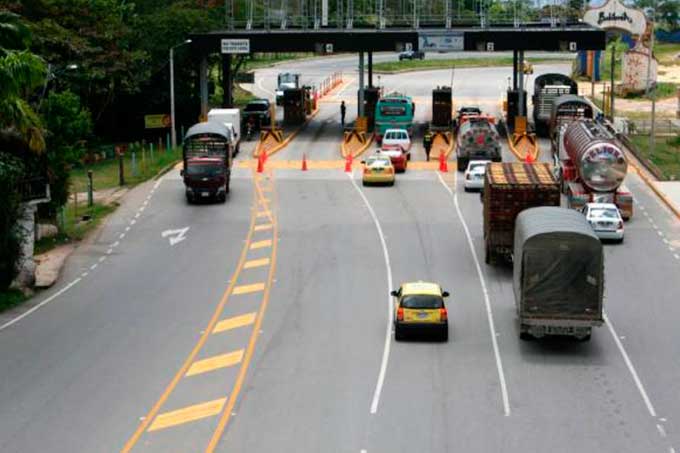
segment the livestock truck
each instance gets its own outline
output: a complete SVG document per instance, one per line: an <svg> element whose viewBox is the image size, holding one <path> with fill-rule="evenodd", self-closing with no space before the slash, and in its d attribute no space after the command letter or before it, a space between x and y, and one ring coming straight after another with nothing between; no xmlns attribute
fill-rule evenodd
<svg viewBox="0 0 680 453"><path fill-rule="evenodd" d="M460 172L465 171L470 160L487 160L499 163L502 159L500 140L500 136L494 123L494 119L485 115L471 115L462 117L457 133L456 142L457 170Z"/></svg>
<svg viewBox="0 0 680 453"><path fill-rule="evenodd" d="M604 259L602 244L583 215L573 210L555 207L539 207L525 210L517 216L515 228L514 247L513 286L521 339L539 338L548 335L561 335L572 336L582 341L590 340L592 328L603 325Z"/></svg>
<svg viewBox="0 0 680 453"><path fill-rule="evenodd" d="M533 115L535 131L540 136L547 136L549 123L553 102L559 97L566 94L578 94L578 87L575 81L565 75L556 73L548 73L536 77L534 81L534 93L532 98L533 106Z"/></svg>
<svg viewBox="0 0 680 453"><path fill-rule="evenodd" d="M225 125L218 122L205 122L194 125L187 131L183 143L183 166L181 173L185 187L186 200L189 204L199 200L217 199L221 202L225 202L227 193L229 192L232 160L233 152L231 148L231 137L230 132Z"/></svg>
<svg viewBox="0 0 680 453"><path fill-rule="evenodd" d="M230 131L230 145L233 157L234 156L239 153L240 147L241 119L241 113L239 109L235 108L228 109L211 109L207 114L208 122L216 122L224 125Z"/></svg>
<svg viewBox="0 0 680 453"><path fill-rule="evenodd" d="M544 206L559 206L561 196L558 182L554 175L552 165L545 163L514 163L493 163L487 164L483 191L482 195L485 251L485 263L493 265L501 261L511 261L513 252L515 228L515 219L519 213L528 208Z"/></svg>
<svg viewBox="0 0 680 453"><path fill-rule="evenodd" d="M627 159L619 141L603 124L587 119L581 119L563 126L560 130L558 146L559 173L562 191L567 195L568 208L581 209L585 204L590 202L615 204L619 209L624 220L630 219L633 214L633 198L631 192L622 184L627 172Z"/></svg>

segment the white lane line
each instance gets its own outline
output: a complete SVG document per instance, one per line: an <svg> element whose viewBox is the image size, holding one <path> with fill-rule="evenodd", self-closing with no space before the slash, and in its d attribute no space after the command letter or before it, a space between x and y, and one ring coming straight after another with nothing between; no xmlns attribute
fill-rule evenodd
<svg viewBox="0 0 680 453"><path fill-rule="evenodd" d="M140 217L140 212L137 212L134 217L136 219ZM140 210L141 212L141 207Z"/></svg>
<svg viewBox="0 0 680 453"><path fill-rule="evenodd" d="M124 239L125 235L125 233L121 233L119 236L120 241L121 240Z"/></svg>
<svg viewBox="0 0 680 453"><path fill-rule="evenodd" d="M380 369L370 409L371 414L377 413L381 393L386 373L389 358L391 343L392 319L392 297L389 292L393 289L392 271L390 263L390 259L384 235L379 221L370 203L363 192L356 183L351 173L348 176L352 184L361 197L374 222L382 246L384 259L387 273L387 323L384 346Z"/></svg>
<svg viewBox="0 0 680 453"><path fill-rule="evenodd" d="M676 453L676 451L673 447L669 447L669 453Z"/></svg>
<svg viewBox="0 0 680 453"><path fill-rule="evenodd" d="M82 280L82 278L78 277L60 290L54 294L30 309L13 319L0 326L0 331L5 329L18 322L29 315L58 297L67 291Z"/></svg>
<svg viewBox="0 0 680 453"><path fill-rule="evenodd" d="M84 278L88 276L88 272L83 272L81 275L82 278Z"/></svg>
<svg viewBox="0 0 680 453"><path fill-rule="evenodd" d="M674 254L674 258L677 260L680 260L680 256L678 254Z"/></svg>
<svg viewBox="0 0 680 453"><path fill-rule="evenodd" d="M643 399L648 411L652 417L656 417L656 412L640 379L627 353L606 313L603 313L603 318L616 344L620 351L639 392Z"/></svg>
<svg viewBox="0 0 680 453"><path fill-rule="evenodd" d="M659 431L660 436L664 438L666 437L666 433L665 430L662 425L658 424L656 426L658 431Z"/></svg>
<svg viewBox="0 0 680 453"><path fill-rule="evenodd" d="M113 253L113 249L109 248L106 253L108 254L112 254Z"/></svg>
<svg viewBox="0 0 680 453"><path fill-rule="evenodd" d="M130 221L130 225L134 225L136 224L136 220L134 219L133 219Z"/></svg>
<svg viewBox="0 0 680 453"><path fill-rule="evenodd" d="M131 228L130 226L126 226L125 231L128 232L129 232Z"/></svg>
<svg viewBox="0 0 680 453"><path fill-rule="evenodd" d="M118 241L114 242L111 246L111 248L113 248L117 247L120 243L121 242Z"/></svg>
<svg viewBox="0 0 680 453"><path fill-rule="evenodd" d="M96 263L90 266L90 270L94 270L98 267L98 263Z"/></svg>
<svg viewBox="0 0 680 453"><path fill-rule="evenodd" d="M99 258L99 263L103 262L106 258L107 257L103 256Z"/></svg>
<svg viewBox="0 0 680 453"><path fill-rule="evenodd" d="M505 377L497 339L498 335L495 328L494 322L487 285L478 260L470 232L459 205L458 200L457 193L450 188L442 178L441 173L436 173L441 183L453 199L457 214L462 224L475 265L482 289L484 298L491 337L501 389L502 399L505 417L510 415L510 410L509 399Z"/></svg>

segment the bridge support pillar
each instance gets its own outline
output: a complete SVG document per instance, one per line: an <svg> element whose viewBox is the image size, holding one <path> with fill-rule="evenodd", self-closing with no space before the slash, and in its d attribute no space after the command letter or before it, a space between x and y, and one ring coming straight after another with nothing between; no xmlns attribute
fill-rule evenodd
<svg viewBox="0 0 680 453"><path fill-rule="evenodd" d="M512 90L517 90L517 83L518 61L518 52L517 50L513 50L513 65L512 86Z"/></svg>
<svg viewBox="0 0 680 453"><path fill-rule="evenodd" d="M207 56L203 55L201 58L199 72L200 103L200 114L202 119L207 118L208 106L208 67Z"/></svg>
<svg viewBox="0 0 680 453"><path fill-rule="evenodd" d="M222 108L233 108L233 80L231 68L232 56L231 54L222 54L222 81L223 95Z"/></svg>
<svg viewBox="0 0 680 453"><path fill-rule="evenodd" d="M373 53L372 51L368 51L368 87L371 88L373 87Z"/></svg>
<svg viewBox="0 0 680 453"><path fill-rule="evenodd" d="M359 81L358 104L358 116L363 118L364 114L364 71L365 73L364 66L364 53L362 50L359 54Z"/></svg>

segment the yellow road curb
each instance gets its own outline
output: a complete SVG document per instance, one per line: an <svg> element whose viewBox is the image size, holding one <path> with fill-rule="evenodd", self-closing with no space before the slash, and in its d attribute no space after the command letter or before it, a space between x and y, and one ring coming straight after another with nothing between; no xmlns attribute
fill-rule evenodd
<svg viewBox="0 0 680 453"><path fill-rule="evenodd" d="M447 160L452 152L454 147L455 141L455 135L450 132L443 133L449 136L449 144L444 143L440 143L439 146L445 149L443 152ZM434 152L436 148L435 149L436 142L441 142L444 138L441 132L434 135L430 156L432 158L438 158L442 152L441 148L438 153Z"/></svg>
<svg viewBox="0 0 680 453"><path fill-rule="evenodd" d="M518 160L523 162L526 160L526 156L521 156L518 150L513 145L512 137L509 133L507 136L507 140L510 150L515 156ZM535 148L534 146L535 151L532 156L535 162L537 161L540 155L540 148L537 139Z"/></svg>
<svg viewBox="0 0 680 453"><path fill-rule="evenodd" d="M630 165L633 167L641 178L647 185L664 203L675 215L680 220L680 211L670 199L663 193L645 173L638 165L629 160Z"/></svg>

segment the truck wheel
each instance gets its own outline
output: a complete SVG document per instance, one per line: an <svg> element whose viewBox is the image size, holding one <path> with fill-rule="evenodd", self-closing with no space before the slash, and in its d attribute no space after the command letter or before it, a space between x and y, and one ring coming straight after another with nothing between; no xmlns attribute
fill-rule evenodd
<svg viewBox="0 0 680 453"><path fill-rule="evenodd" d="M227 193L228 194L230 191L230 178L227 178L225 186L225 198Z"/></svg>
<svg viewBox="0 0 680 453"><path fill-rule="evenodd" d="M458 172L463 172L466 170L467 166L468 163L466 159L460 159L460 157L457 161L457 168Z"/></svg>
<svg viewBox="0 0 680 453"><path fill-rule="evenodd" d="M448 328L444 328L441 333L441 334L440 338L442 342L447 342L449 334L448 333Z"/></svg>
<svg viewBox="0 0 680 453"><path fill-rule="evenodd" d="M193 197L189 194L187 192L186 196L186 200L188 204L192 204L193 202Z"/></svg>
<svg viewBox="0 0 680 453"><path fill-rule="evenodd" d="M219 195L218 200L221 203L225 203L227 198L226 193L223 193Z"/></svg>

